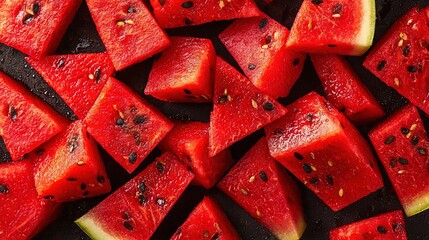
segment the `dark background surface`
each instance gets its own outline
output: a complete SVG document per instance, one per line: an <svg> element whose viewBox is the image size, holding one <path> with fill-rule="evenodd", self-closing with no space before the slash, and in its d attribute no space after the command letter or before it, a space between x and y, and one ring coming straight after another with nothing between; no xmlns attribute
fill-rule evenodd
<svg viewBox="0 0 429 240"><path fill-rule="evenodd" d="M302 239L327 239L329 230L342 225L389 211L402 209L384 172L385 187L361 200L338 212L333 212L310 191L297 181L302 191L306 220L308 225ZM185 220L187 216L198 203L204 195L211 195L217 198L240 235L244 239L275 239L267 230L262 227L220 191L215 189L209 190L191 186L186 191L151 239L168 239ZM32 68L24 60L24 55L12 49L0 44L0 69L28 86L30 90L50 104L59 112L70 119L76 119L73 113ZM152 58L115 74L116 77L126 83L159 108L170 118L185 120L208 121L211 104L175 104L162 102L142 95L152 63ZM72 53L99 52L105 51L89 14L86 4L83 3L63 39L57 51L58 54ZM65 204L61 216L35 238L47 240L52 239L90 239L72 222L107 196L103 196ZM362 65L365 56L347 58L388 114L406 103L406 100L369 73ZM394 21L412 7L418 5L429 5L429 1L377 0L377 24L374 42L376 43ZM168 34L181 36L188 35L211 38L219 54L232 64L237 65L217 38L218 34L232 22L224 21L199 26L168 30ZM261 9L290 29L301 2L296 0L275 0L270 4L258 3ZM280 100L285 105L313 90L323 94L318 78L308 58L303 73L288 97ZM156 149L131 176L127 173L100 147L113 189L118 188L146 167L159 153ZM429 211L405 219L409 240L429 239ZM231 148L234 157L237 161L262 135L262 131L259 131L235 144ZM4 144L0 140L0 161L8 161L8 155L4 148ZM370 126L365 126L360 129L365 138ZM428 118L422 116L428 130Z"/></svg>

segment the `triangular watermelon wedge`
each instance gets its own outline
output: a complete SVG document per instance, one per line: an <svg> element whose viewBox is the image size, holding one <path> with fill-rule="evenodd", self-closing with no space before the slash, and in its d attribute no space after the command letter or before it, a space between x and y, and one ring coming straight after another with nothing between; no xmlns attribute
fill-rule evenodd
<svg viewBox="0 0 429 240"><path fill-rule="evenodd" d="M108 78L114 74L114 68L109 56L105 53L95 53L93 54L83 54L63 55L49 56L38 60L31 58L26 58L27 61L44 79L61 97L80 119L84 118L94 103L102 89Z"/></svg>
<svg viewBox="0 0 429 240"><path fill-rule="evenodd" d="M209 146L209 155L213 156L236 142L261 128L265 125L281 117L286 114L287 110L273 98L263 93L259 90L245 77L230 65L219 57L217 57L215 74L214 93L213 101L214 107L210 117Z"/></svg>

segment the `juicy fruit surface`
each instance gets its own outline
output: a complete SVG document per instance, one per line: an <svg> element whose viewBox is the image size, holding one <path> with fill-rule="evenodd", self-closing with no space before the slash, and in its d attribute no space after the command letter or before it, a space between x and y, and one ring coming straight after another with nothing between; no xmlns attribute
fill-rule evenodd
<svg viewBox="0 0 429 240"><path fill-rule="evenodd" d="M79 226L83 230L94 239L149 239L164 218L193 178L193 174L187 170L185 166L181 164L173 154L169 153L165 153L151 164L147 168L108 197L98 205L76 221Z"/></svg>
<svg viewBox="0 0 429 240"><path fill-rule="evenodd" d="M215 50L210 40L208 39L185 37L171 37L171 44L154 63L145 89L145 93L153 96L161 100L177 102L208 102L212 100L213 84L213 70L215 63Z"/></svg>
<svg viewBox="0 0 429 240"><path fill-rule="evenodd" d="M210 189L225 173L233 164L234 162L228 149L222 151L213 157L209 157L208 149L209 133L209 123L193 122L188 123L176 123L171 131L163 139L158 146L162 151L169 151L175 154L183 164L185 164L190 167L191 171L195 174L194 183L198 185L201 185L207 189Z"/></svg>
<svg viewBox="0 0 429 240"><path fill-rule="evenodd" d="M299 239L303 233L306 225L304 219L303 211L301 203L300 193L294 181L278 163L270 155L266 140L267 139L263 138L256 143L219 183L218 187L248 212L251 216L257 220L273 233L278 239Z"/></svg>
<svg viewBox="0 0 429 240"><path fill-rule="evenodd" d="M202 239L207 238L211 239L236 240L240 239L240 238L229 221L226 215L222 211L220 207L213 198L209 197L205 197L194 210L190 215L182 226L176 231L175 235L172 236L171 240L188 239Z"/></svg>
<svg viewBox="0 0 429 240"><path fill-rule="evenodd" d="M54 219L59 211L60 205L38 196L34 186L33 171L33 165L31 161L26 160L17 162L0 164L0 210L2 213L0 220L0 238L13 240L24 239L29 239L34 236Z"/></svg>
<svg viewBox="0 0 429 240"><path fill-rule="evenodd" d="M287 96L293 85L300 75L304 65L305 55L292 52L286 49L285 43L289 34L289 30L266 15L258 17L237 20L219 35L220 39L238 63L245 74L258 89L275 98Z"/></svg>
<svg viewBox="0 0 429 240"><path fill-rule="evenodd" d="M96 53L94 54L76 54L49 56L39 60L31 58L26 58L26 60L61 97L79 118L83 119L91 108L109 77L114 74L114 68L107 53Z"/></svg>
<svg viewBox="0 0 429 240"><path fill-rule="evenodd" d="M60 133L35 151L36 158L34 174L36 189L39 195L47 197L57 202L68 201L73 201L84 198L100 195L109 192L111 188L104 166L95 141L91 138L87 132L83 122L80 120L70 124L67 129Z"/></svg>
<svg viewBox="0 0 429 240"><path fill-rule="evenodd" d="M382 187L383 183L374 157L369 146L352 124L340 113L322 97L314 92L312 92L288 106L289 111L284 117L265 127L266 134L271 155L275 158L291 172L333 210L337 211L347 206Z"/></svg>
<svg viewBox="0 0 429 240"><path fill-rule="evenodd" d="M311 59L323 86L328 100L347 117L350 121L360 125L372 122L384 116L384 112L380 105L352 68L345 58L337 55L320 55L312 54Z"/></svg>
<svg viewBox="0 0 429 240"><path fill-rule="evenodd" d="M429 208L429 173L427 169L429 163L428 150L429 143L423 123L415 106L409 104L392 115L387 119L372 130L369 135L376 151L383 165L407 215L411 216Z"/></svg>
<svg viewBox="0 0 429 240"><path fill-rule="evenodd" d="M425 66L429 55L429 37L427 33L429 29L428 23L429 8L413 8L398 20L394 24L373 49L364 61L363 65L382 81L394 89L428 114L429 114L429 102L427 94L429 91L428 79L429 69Z"/></svg>
<svg viewBox="0 0 429 240"><path fill-rule="evenodd" d="M398 211L391 212L357 222L346 225L335 229L330 232L330 240L363 240L367 239L380 240L405 240L407 239L402 211L398 210Z"/></svg>
<svg viewBox="0 0 429 240"><path fill-rule="evenodd" d="M137 167L171 129L173 125L169 120L147 102L118 80L110 78L103 89L98 98L85 119L85 122L88 127L88 131L107 152L123 167L130 173L136 169Z"/></svg>
<svg viewBox="0 0 429 240"><path fill-rule="evenodd" d="M106 1L102 0L87 0L86 2L90 11L98 32L116 69L118 71L148 58L167 47L170 43L166 35L160 27L142 1L138 0L129 0L125 1L117 0Z"/></svg>
<svg viewBox="0 0 429 240"><path fill-rule="evenodd" d="M197 25L209 22L239 18L246 18L254 16L259 16L261 13L255 4L252 0L237 0L233 1L203 0L183 1L175 0L170 1L158 0L149 0L154 10L154 14L161 27L166 28L172 28L193 25Z"/></svg>
<svg viewBox="0 0 429 240"><path fill-rule="evenodd" d="M342 0L338 1L330 0L317 1L313 0L304 0L304 1L294 21L287 44L288 48L299 52L320 53L331 53L345 55L362 55L372 44L375 27L375 0L364 0L352 1Z"/></svg>
<svg viewBox="0 0 429 240"><path fill-rule="evenodd" d="M222 59L218 57L216 61L214 92L213 102L214 106L210 116L209 147L209 155L213 156L239 140L261 128L265 125L283 116L287 111L284 107L271 97L258 90L250 81Z"/></svg>
<svg viewBox="0 0 429 240"><path fill-rule="evenodd" d="M0 38L0 42L17 49L32 57L39 58L44 55L50 54L54 52L68 26L72 20L82 1L80 0L40 0L36 1L32 0L7 0L1 2L0 11Z"/></svg>
<svg viewBox="0 0 429 240"><path fill-rule="evenodd" d="M25 154L30 152L40 145L48 140L63 129L66 121L48 105L30 92L17 82L0 71L0 133L13 160L17 160L23 157Z"/></svg>

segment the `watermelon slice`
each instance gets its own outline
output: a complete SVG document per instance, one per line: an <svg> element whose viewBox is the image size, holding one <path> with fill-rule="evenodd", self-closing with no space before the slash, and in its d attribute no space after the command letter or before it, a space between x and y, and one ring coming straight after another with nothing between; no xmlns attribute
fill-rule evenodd
<svg viewBox="0 0 429 240"><path fill-rule="evenodd" d="M214 106L210 116L209 147L209 156L213 156L225 149L237 141L247 136L271 122L286 114L287 110L273 98L263 93L254 86L247 78L242 75L234 68L219 57L216 61L214 92Z"/></svg>
<svg viewBox="0 0 429 240"><path fill-rule="evenodd" d="M0 133L13 160L21 159L25 154L30 152L40 145L48 140L63 129L67 120L63 118L48 105L18 83L0 71L0 113Z"/></svg>
<svg viewBox="0 0 429 240"><path fill-rule="evenodd" d="M180 102L208 102L212 100L213 84L213 70L215 63L216 53L211 41L207 39L187 37L171 37L171 46L161 53L163 54L154 62L145 90L145 94L150 95L154 97L165 101Z"/></svg>
<svg viewBox="0 0 429 240"><path fill-rule="evenodd" d="M111 188L96 142L88 135L82 120L74 122L65 130L53 138L36 151L36 159L34 174L36 189L39 195L59 202L68 201L74 201L83 198L97 196L109 192Z"/></svg>
<svg viewBox="0 0 429 240"><path fill-rule="evenodd" d="M304 0L294 21L287 43L289 49L300 52L319 53L331 53L345 55L355 55L359 56L366 52L372 44L375 28L376 11L375 6L375 0L360 0L356 1L336 0Z"/></svg>
<svg viewBox="0 0 429 240"><path fill-rule="evenodd" d="M286 49L285 44L289 34L289 30L274 20L265 15L247 19L238 19L218 36L238 63L245 74L258 89L275 98L287 96L293 85L300 75L303 68L304 62L306 55L292 52Z"/></svg>
<svg viewBox="0 0 429 240"><path fill-rule="evenodd" d="M0 164L0 210L2 214L0 218L0 239L16 240L21 239L30 239L34 236L56 218L60 209L60 205L54 202L50 201L38 196L34 186L33 171L33 165L31 161L26 160L17 162Z"/></svg>
<svg viewBox="0 0 429 240"><path fill-rule="evenodd" d="M234 162L228 149L222 151L213 157L208 157L209 127L209 123L193 122L188 123L175 123L174 127L161 142L158 147L164 151L169 151L175 154L183 164L187 165L195 175L194 182L195 184L203 186L208 189L214 186L217 182L233 164Z"/></svg>
<svg viewBox="0 0 429 240"><path fill-rule="evenodd" d="M337 211L347 206L382 187L383 183L378 167L370 147L354 126L336 109L322 97L315 92L311 92L288 106L289 112L279 120L265 127L266 134L271 155L283 165L320 198L333 210Z"/></svg>
<svg viewBox="0 0 429 240"><path fill-rule="evenodd" d="M109 78L98 98L85 119L89 132L96 140L116 161L130 173L134 171L137 167L171 129L174 125L156 109L135 93L124 84L113 78Z"/></svg>
<svg viewBox="0 0 429 240"><path fill-rule="evenodd" d="M336 55L321 55L311 54L311 59L323 86L328 100L338 109L352 122L359 125L362 125L370 123L384 116L384 112L380 105L365 85L361 81L359 77L344 57Z"/></svg>
<svg viewBox="0 0 429 240"><path fill-rule="evenodd" d="M166 28L172 28L184 26L197 25L209 22L239 18L246 18L260 15L261 13L253 1L254 0L237 0L233 1L229 0L192 0L186 1L180 0L173 0L169 1L161 0L149 0L154 10L154 14L161 27Z"/></svg>
<svg viewBox="0 0 429 240"><path fill-rule="evenodd" d="M151 164L143 171L116 191L87 213L76 221L80 228L88 234L93 239L125 239L129 240L133 239L140 240L149 239L163 219L171 209L192 179L194 175L185 168L172 153L165 153Z"/></svg>
<svg viewBox="0 0 429 240"><path fill-rule="evenodd" d="M171 240L188 239L212 239L235 240L239 240L240 238L226 216L222 211L220 207L212 197L205 197L190 215L183 225L178 229L171 239Z"/></svg>
<svg viewBox="0 0 429 240"><path fill-rule="evenodd" d="M250 215L256 219L274 234L278 239L299 239L303 233L306 226L302 209L299 190L293 180L279 164L270 156L266 139L262 138L255 144L220 182L217 186L247 211Z"/></svg>
<svg viewBox="0 0 429 240"><path fill-rule="evenodd" d="M407 216L412 216L429 208L429 174L428 170L429 164L428 149L429 143L423 123L415 106L410 104L391 115L384 121L374 128L369 135L376 151L385 169L403 207Z"/></svg>
<svg viewBox="0 0 429 240"><path fill-rule="evenodd" d="M393 25L373 49L367 57L363 64L369 70L382 81L408 99L427 114L429 114L429 96L428 98L429 87L428 80L429 70L426 66L427 59L429 58L429 37L427 34L429 27L427 23L429 19L429 8L413 8L393 24Z"/></svg>
<svg viewBox="0 0 429 240"><path fill-rule="evenodd" d="M111 0L107 1L101 0L87 0L86 2L98 32L117 71L121 70L150 57L156 53L161 51L169 45L169 41L167 36L159 26L149 11L141 0Z"/></svg>
<svg viewBox="0 0 429 240"><path fill-rule="evenodd" d="M82 1L78 0L10 0L6 1L2 1L0 5L0 36L0 42L16 49L32 57L37 58L54 53L60 41L68 26L71 22Z"/></svg>
<svg viewBox="0 0 429 240"><path fill-rule="evenodd" d="M365 239L384 240L407 240L404 221L402 211L398 210L367 219L344 226L335 229L330 231L330 240L361 240Z"/></svg>
<svg viewBox="0 0 429 240"><path fill-rule="evenodd" d="M26 60L62 98L66 103L80 119L84 118L95 101L108 78L114 74L114 68L108 55L104 53L97 53L93 54L83 54L63 55L49 56L38 60L31 58L26 58Z"/></svg>

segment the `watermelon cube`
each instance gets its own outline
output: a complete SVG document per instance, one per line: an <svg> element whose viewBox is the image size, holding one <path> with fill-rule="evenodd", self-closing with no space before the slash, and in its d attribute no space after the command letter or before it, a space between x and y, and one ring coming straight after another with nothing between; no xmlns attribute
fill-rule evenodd
<svg viewBox="0 0 429 240"><path fill-rule="evenodd" d="M80 0L40 0L36 1L32 0L9 0L7 1L2 1L0 5L0 42L16 49L32 57L37 58L54 53L61 40L63 35L67 29L79 7L82 1Z"/></svg>
<svg viewBox="0 0 429 240"><path fill-rule="evenodd" d="M376 11L375 0L342 1L332 0L304 0L294 21L287 43L288 48L297 52L320 53L326 54L328 53L344 55L354 55L359 56L366 52L372 44L375 29Z"/></svg>
<svg viewBox="0 0 429 240"><path fill-rule="evenodd" d="M288 96L290 90L301 73L306 55L299 53L295 53L287 49L285 44L289 34L289 30L274 20L265 15L247 19L238 19L218 36L220 39L238 63L245 74L258 89L275 98Z"/></svg>
<svg viewBox="0 0 429 240"><path fill-rule="evenodd" d="M26 60L62 98L66 103L80 119L84 118L94 103L108 78L114 74L114 68L109 57L106 53L96 53L92 54L81 54L57 55L45 57L39 60L32 58L26 58Z"/></svg>
<svg viewBox="0 0 429 240"><path fill-rule="evenodd" d="M82 120L79 120L72 123L63 131L35 151L35 163L34 176L36 189L39 195L52 200L60 202L78 200L84 198L96 196L109 192L111 189L109 181L96 143L87 132Z"/></svg>
<svg viewBox="0 0 429 240"><path fill-rule="evenodd" d="M209 145L209 156L214 156L234 143L256 131L265 125L281 117L286 114L287 110L273 98L263 93L254 86L247 78L242 75L234 68L219 57L217 57L216 64L214 90L214 99L213 97L214 106L210 116Z"/></svg>
<svg viewBox="0 0 429 240"><path fill-rule="evenodd" d="M50 106L34 95L23 86L0 71L0 133L13 160L21 159L24 155L30 152L42 144L61 131L65 126L67 120L53 110Z"/></svg>
<svg viewBox="0 0 429 240"><path fill-rule="evenodd" d="M169 41L167 36L157 23L145 5L142 0L129 0L125 1L119 0L111 0L107 1L101 0L86 0L91 15L101 39L103 42L116 70L121 70L134 64L142 61L161 51L169 45Z"/></svg>
<svg viewBox="0 0 429 240"><path fill-rule="evenodd" d="M145 90L145 94L150 95L161 100L175 102L209 102L212 100L213 88L213 70L215 63L216 53L211 41L207 39L187 37L172 37L170 47L163 51L160 57L154 62Z"/></svg>
<svg viewBox="0 0 429 240"><path fill-rule="evenodd" d="M161 0L149 0L154 10L154 15L162 28L172 28L186 26L197 25L209 22L239 18L246 18L254 16L259 16L261 13L253 0L205 0L188 0L190 1L174 0L169 1Z"/></svg>
<svg viewBox="0 0 429 240"><path fill-rule="evenodd" d="M195 175L194 182L195 184L200 185L208 189L214 186L217 182L233 164L234 162L228 149L222 151L213 157L209 157L208 151L209 137L209 123L193 122L188 123L175 123L173 128L164 138L160 143L158 147L164 151L169 151L175 154L183 164L187 165Z"/></svg>
<svg viewBox="0 0 429 240"><path fill-rule="evenodd" d="M190 239L212 239L235 240L239 240L240 238L225 214L215 200L211 197L205 197L199 204L192 212L187 219L183 225L177 229L176 233L172 236L171 240Z"/></svg>
<svg viewBox="0 0 429 240"><path fill-rule="evenodd" d="M262 138L253 146L221 181L217 186L236 202L254 218L257 220L269 230L279 239L299 239L305 230L306 224L304 218L299 189L294 181L286 172L284 168L273 159L270 155L266 139Z"/></svg>
<svg viewBox="0 0 429 240"><path fill-rule="evenodd" d="M80 228L93 239L113 239L142 240L149 239L163 219L171 209L193 178L193 174L183 165L179 161L172 153L165 153L151 164L144 170L76 221Z"/></svg>
<svg viewBox="0 0 429 240"><path fill-rule="evenodd" d="M5 163L0 164L0 210L2 214L0 218L0 239L16 240L21 239L30 239L55 219L59 212L60 208L60 204L48 200L38 196L34 186L33 169L33 163L27 159L19 162Z"/></svg>
<svg viewBox="0 0 429 240"><path fill-rule="evenodd" d="M331 230L329 240L361 240L366 239L389 240L407 240L405 225L404 219L403 218L402 211L398 210L399 211L395 211L383 214L367 219L356 222Z"/></svg>
<svg viewBox="0 0 429 240"><path fill-rule="evenodd" d="M429 83L428 78L429 70L426 66L426 62L429 57L429 37L427 33L429 30L429 26L427 25L429 13L429 7L424 8L414 8L410 10L403 16L397 20L383 37L375 46L364 61L363 65L382 81L394 89L427 114L429 114Z"/></svg>
<svg viewBox="0 0 429 240"><path fill-rule="evenodd" d="M88 131L105 150L123 167L130 173L134 171L137 167L171 129L173 125L165 116L130 89L124 84L114 78L110 78L105 85L95 103L88 113L85 119Z"/></svg>
<svg viewBox="0 0 429 240"><path fill-rule="evenodd" d="M329 206L332 210L337 211L347 206L382 187L383 183L376 161L368 144L355 127L336 109L322 97L315 92L311 92L288 106L289 111L284 117L265 127L266 134L271 155L275 158Z"/></svg>
<svg viewBox="0 0 429 240"><path fill-rule="evenodd" d="M384 116L384 112L382 108L370 91L362 82L358 75L344 57L336 55L323 55L311 54L310 56L316 71L324 88L324 92L326 93L326 98L352 122L358 125L362 125L370 123Z"/></svg>
<svg viewBox="0 0 429 240"><path fill-rule="evenodd" d="M429 208L429 173L428 169L429 159L428 151L429 141L423 123L415 106L409 104L393 114L387 119L375 127L369 134L369 136L394 188L407 216L412 216Z"/></svg>

